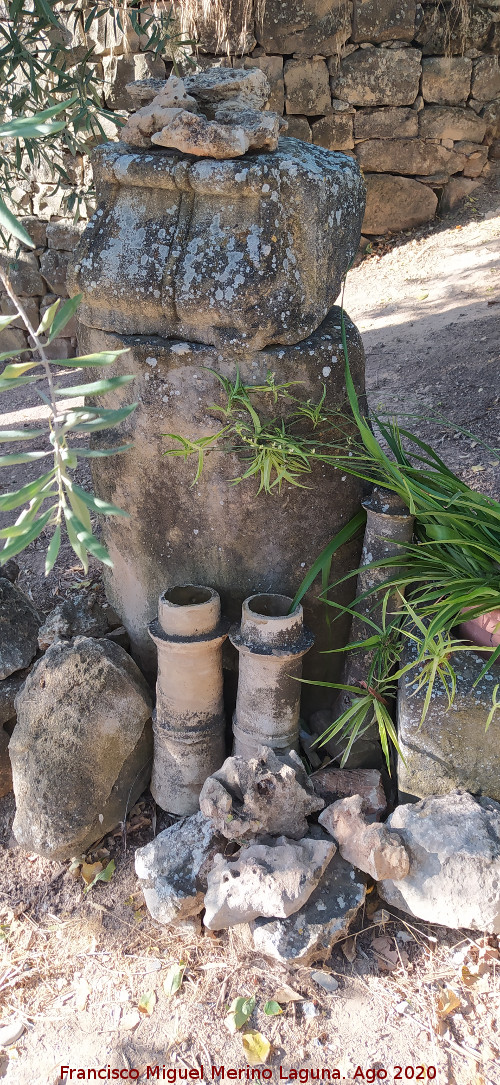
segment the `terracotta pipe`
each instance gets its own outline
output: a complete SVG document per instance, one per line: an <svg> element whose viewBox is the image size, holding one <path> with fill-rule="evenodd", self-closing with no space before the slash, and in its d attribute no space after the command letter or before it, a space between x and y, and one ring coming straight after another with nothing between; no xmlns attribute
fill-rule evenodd
<svg viewBox="0 0 500 1085"><path fill-rule="evenodd" d="M302 659L313 643L315 637L303 626L303 611L301 606L296 607L292 614L287 614L293 601L290 597L273 594L256 594L243 601L241 626L230 634L230 640L239 652L239 676L236 709L233 717L234 755L246 758L255 757L260 745L272 747L278 756L293 749L298 751L301 684L297 681L302 675Z"/></svg>
<svg viewBox="0 0 500 1085"><path fill-rule="evenodd" d="M225 757L225 721L223 703L222 645L227 636L229 623L222 619L219 594L209 587L194 585L179 585L164 592L159 598L158 617L148 626L149 634L158 648L157 704L153 722L154 750L151 790L153 797L161 808L171 813L185 815L194 813L199 809L198 798L205 779L221 766Z"/></svg>

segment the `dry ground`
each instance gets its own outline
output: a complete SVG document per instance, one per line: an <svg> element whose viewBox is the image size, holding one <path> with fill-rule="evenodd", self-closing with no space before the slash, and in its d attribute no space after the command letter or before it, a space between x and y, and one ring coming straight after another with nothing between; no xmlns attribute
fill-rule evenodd
<svg viewBox="0 0 500 1085"><path fill-rule="evenodd" d="M188 1072L203 1067L205 1079L212 1080L212 1067L246 1068L247 1062L240 1035L231 1037L224 1024L225 1008L236 995L256 995L257 1005L249 1024L266 1035L274 1046L269 1064L273 1081L292 1079L291 1070L337 1068L343 1081L436 1080L441 1085L500 1085L500 964L498 939L430 926L383 909L373 890L350 938L339 944L323 967L339 982L335 993L328 993L313 980L314 969L287 969L247 954L232 932L181 941L151 921L143 906L133 869L134 848L163 826L148 795L132 815L125 832L106 839L91 859L116 860L117 871L109 884L99 883L85 896L82 876L74 877L66 865L21 854L11 839L13 797L0 800L0 930L2 961L0 967L1 1020L19 1017L26 1027L19 1041L0 1056L0 1073L8 1085L52 1085L61 1080L60 1067L138 1069L145 1081L148 1064ZM367 381L372 408L411 414L411 427L439 444L443 457L471 484L500 497L498 422L500 191L493 179L454 214L428 228L388 241L373 242L371 253L350 273L344 305L363 333L367 355ZM89 590L101 591L97 566L83 578L69 550L47 582L42 581L43 553L38 541L22 558L21 584L45 611L85 581ZM280 1017L266 1017L262 1007L286 982L302 999L284 1005ZM183 987L171 998L162 988L169 965L186 961ZM10 416L1 423L15 425L31 416L33 405L27 400L9 406ZM138 1011L140 999L153 992L149 1014Z"/></svg>

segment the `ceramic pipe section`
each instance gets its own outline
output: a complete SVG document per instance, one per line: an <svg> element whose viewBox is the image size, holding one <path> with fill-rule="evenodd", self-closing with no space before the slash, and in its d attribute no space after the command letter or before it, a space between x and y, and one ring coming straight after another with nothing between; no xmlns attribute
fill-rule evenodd
<svg viewBox="0 0 500 1085"><path fill-rule="evenodd" d="M233 717L234 755L246 758L255 757L260 745L272 747L277 755L298 749L301 684L296 680L301 678L303 657L313 644L314 636L303 626L303 611L301 606L296 607L292 614L288 613L293 600L285 595L259 594L248 598L243 602L241 626L230 634L230 640L239 652L239 676L236 709Z"/></svg>
<svg viewBox="0 0 500 1085"><path fill-rule="evenodd" d="M222 645L227 636L228 623L221 619L220 597L212 588L195 585L179 585L163 593L159 598L158 618L149 625L149 634L157 646L158 657L157 700L153 724L154 736L154 751L151 792L159 806L170 813L185 815L195 813L199 807L199 795L205 779L221 766L225 757L225 722L223 700Z"/></svg>

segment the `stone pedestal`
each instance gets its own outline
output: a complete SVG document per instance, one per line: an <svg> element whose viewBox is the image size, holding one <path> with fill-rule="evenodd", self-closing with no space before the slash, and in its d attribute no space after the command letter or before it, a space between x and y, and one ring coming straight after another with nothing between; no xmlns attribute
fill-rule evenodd
<svg viewBox="0 0 500 1085"><path fill-rule="evenodd" d="M193 485L194 462L161 456L173 443L163 434L174 433L195 439L217 431L222 423L209 407L220 400L220 386L210 369L234 381L238 368L243 382L262 384L271 370L277 383L297 380L296 393L317 403L326 387L326 404L347 412L339 309L333 307L342 279L357 248L364 203L363 183L354 159L286 138L275 153L252 154L236 161L197 160L162 150L135 151L121 144L101 147L95 160L99 207L76 251L70 291L84 293L79 313L79 352L128 348L110 372L135 374L135 382L106 397L106 406L117 406L138 400L138 408L113 434L120 443L132 440L135 448L117 457L92 460L95 489L132 513L129 521L105 520L102 530L115 567L105 572L107 595L127 626L135 656L146 671L155 671L154 648L146 632L164 586L186 582L208 584L220 593L223 613L233 621L240 620L242 599L259 591L293 595L309 567L330 539L357 511L362 491L357 481L319 464L304 478L306 489L284 485L280 494L257 493L255 479L236 486L230 481L243 472L237 455L210 454L199 482ZM329 632L317 582L304 601L305 621L315 635L315 648L306 656L304 675L311 678L333 677L340 657L319 655L325 648L346 643L348 629L339 620ZM346 317L350 366L359 395L364 390L364 356L359 332ZM332 570L336 580L359 563L360 541L344 546ZM313 704L329 703L329 691L303 687ZM287 411L280 399L274 407L256 397L256 405L265 415ZM337 592L337 600L351 600L351 580ZM226 649L225 665L236 669L236 653ZM110 434L95 435L106 448Z"/></svg>

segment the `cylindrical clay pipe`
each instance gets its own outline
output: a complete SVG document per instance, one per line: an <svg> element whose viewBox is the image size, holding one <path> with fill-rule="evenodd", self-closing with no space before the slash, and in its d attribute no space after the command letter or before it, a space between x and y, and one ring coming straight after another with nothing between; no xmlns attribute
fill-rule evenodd
<svg viewBox="0 0 500 1085"><path fill-rule="evenodd" d="M241 627L230 634L230 639L239 652L239 676L236 709L233 717L234 755L246 758L256 757L259 745L271 746L278 755L298 748L301 684L297 681L302 675L302 658L313 644L314 636L303 626L303 611L301 606L296 607L292 614L287 614L293 600L286 596L271 594L258 594L248 598L243 602Z"/></svg>
<svg viewBox="0 0 500 1085"><path fill-rule="evenodd" d="M151 787L152 796L161 808L171 813L185 815L197 812L199 795L205 779L220 767L225 757L225 724L223 700L222 645L227 636L228 625L220 616L220 597L212 588L195 585L179 585L163 593L159 600L158 618L149 625L149 633L158 648L157 702L153 725L154 735L154 754Z"/></svg>

